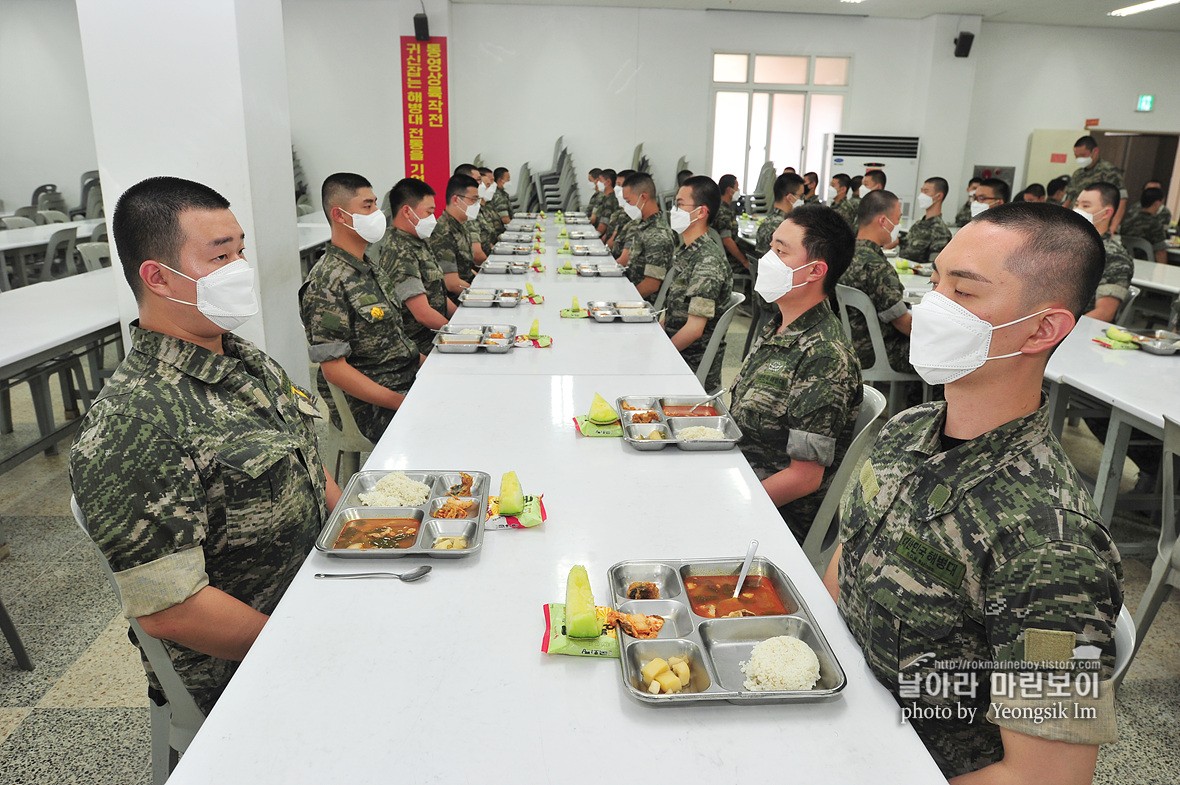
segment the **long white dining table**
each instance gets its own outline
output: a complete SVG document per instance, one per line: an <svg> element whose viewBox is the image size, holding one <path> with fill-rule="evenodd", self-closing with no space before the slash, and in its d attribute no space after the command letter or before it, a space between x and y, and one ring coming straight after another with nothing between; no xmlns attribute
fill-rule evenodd
<svg viewBox="0 0 1180 785"><path fill-rule="evenodd" d="M44 362L77 349L109 338L119 333L119 312L111 281L115 271L112 267L1 292L0 293L0 380L12 379ZM0 460L0 473L73 433L81 420L68 421L60 427L53 426L51 410L47 429L37 441Z"/></svg>
<svg viewBox="0 0 1180 785"><path fill-rule="evenodd" d="M597 392L612 402L622 395L699 395L703 388L656 324L604 324L558 317L575 294L583 301L638 296L626 279L560 276L553 241L548 242L544 274L476 276L476 288L533 285L546 302L509 309L460 307L454 324L509 323L525 327L537 318L552 348L515 348L503 355L429 355L400 411L365 465L366 470L475 470L490 473L495 493L502 472L516 470L526 493L542 494L548 520L534 529L487 531L481 551L461 559L344 560L313 550L170 780L175 785L216 782L284 783L589 783L615 777L719 783L773 781L941 783L945 781L888 692L875 681L827 593L740 452L635 451L619 438L584 438L573 425ZM788 573L830 643L847 676L847 685L834 701L787 705L706 705L654 708L630 699L623 690L619 660L542 654L543 605L564 600L567 574L574 563L586 566L599 605L608 602L607 569L621 560L651 558L740 557L755 537L761 554ZM375 580L320 581L314 573L406 568L427 561L434 571L416 584Z"/></svg>
<svg viewBox="0 0 1180 785"><path fill-rule="evenodd" d="M23 228L0 230L0 291L22 287L27 284L26 272L24 268L25 257L29 252L39 250L43 252L49 241L56 232L71 228L75 229L77 242L85 242L89 240L95 228L104 223L106 218L101 218L40 225ZM13 270L12 280L9 279L7 257L11 259Z"/></svg>

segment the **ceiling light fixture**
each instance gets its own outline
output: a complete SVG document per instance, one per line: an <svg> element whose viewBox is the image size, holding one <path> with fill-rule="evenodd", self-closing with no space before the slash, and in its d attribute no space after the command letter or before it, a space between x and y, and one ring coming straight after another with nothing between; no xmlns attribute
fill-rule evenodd
<svg viewBox="0 0 1180 785"><path fill-rule="evenodd" d="M1118 17L1124 17L1176 4L1179 0L1149 0L1149 1L1111 11L1107 15Z"/></svg>

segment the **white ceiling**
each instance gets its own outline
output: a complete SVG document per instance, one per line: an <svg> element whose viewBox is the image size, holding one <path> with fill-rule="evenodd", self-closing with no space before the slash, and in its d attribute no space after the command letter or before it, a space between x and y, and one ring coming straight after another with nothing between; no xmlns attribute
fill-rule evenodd
<svg viewBox="0 0 1180 785"><path fill-rule="evenodd" d="M457 3L638 7L653 7L692 10L723 10L825 14L914 19L921 19L933 14L981 15L986 22L1016 23L1172 31L1180 31L1180 4L1123 18L1107 16L1109 11L1135 3L1139 0L865 0L859 4L828 0L451 0Z"/></svg>

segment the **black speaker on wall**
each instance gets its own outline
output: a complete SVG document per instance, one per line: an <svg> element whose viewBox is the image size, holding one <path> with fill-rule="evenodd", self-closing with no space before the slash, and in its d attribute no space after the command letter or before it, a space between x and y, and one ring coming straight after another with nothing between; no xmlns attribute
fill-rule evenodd
<svg viewBox="0 0 1180 785"><path fill-rule="evenodd" d="M430 37L427 17L425 13L414 14L414 27L416 40L421 41L427 41Z"/></svg>
<svg viewBox="0 0 1180 785"><path fill-rule="evenodd" d="M975 34L968 32L961 32L958 37L954 40L955 46L954 56L960 58L965 58L969 56Z"/></svg>

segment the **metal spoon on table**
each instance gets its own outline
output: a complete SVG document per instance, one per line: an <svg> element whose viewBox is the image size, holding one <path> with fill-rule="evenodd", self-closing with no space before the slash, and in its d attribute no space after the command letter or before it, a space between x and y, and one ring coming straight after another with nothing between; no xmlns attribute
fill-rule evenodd
<svg viewBox="0 0 1180 785"><path fill-rule="evenodd" d="M690 412L705 404L722 396L729 391L728 388L723 387L715 393L695 404L690 408Z"/></svg>
<svg viewBox="0 0 1180 785"><path fill-rule="evenodd" d="M397 578L404 582L413 582L426 576L433 568L429 565L423 565L403 573L383 572L355 573L315 573L315 579L355 579L378 578Z"/></svg>
<svg viewBox="0 0 1180 785"><path fill-rule="evenodd" d="M737 581L733 595L733 598L737 598L747 576L753 559L758 546L758 540L752 540L748 550Z"/></svg>

